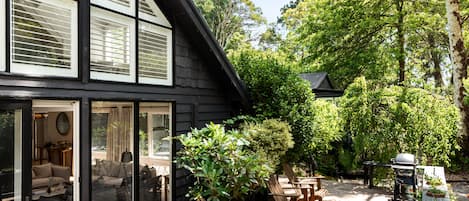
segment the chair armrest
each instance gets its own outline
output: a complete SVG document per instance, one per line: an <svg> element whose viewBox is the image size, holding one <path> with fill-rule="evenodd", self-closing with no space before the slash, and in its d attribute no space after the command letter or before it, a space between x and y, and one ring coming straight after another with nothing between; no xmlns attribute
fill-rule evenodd
<svg viewBox="0 0 469 201"><path fill-rule="evenodd" d="M305 186L303 187L281 187L284 189L289 189L287 190L294 189L299 190L306 189L310 189L314 188L310 186Z"/></svg>
<svg viewBox="0 0 469 201"><path fill-rule="evenodd" d="M269 193L269 195L274 196L290 197L294 198L299 197L302 195L294 194L275 194Z"/></svg>
<svg viewBox="0 0 469 201"><path fill-rule="evenodd" d="M313 176L309 177L297 177L297 179L324 179L327 177L321 176Z"/></svg>

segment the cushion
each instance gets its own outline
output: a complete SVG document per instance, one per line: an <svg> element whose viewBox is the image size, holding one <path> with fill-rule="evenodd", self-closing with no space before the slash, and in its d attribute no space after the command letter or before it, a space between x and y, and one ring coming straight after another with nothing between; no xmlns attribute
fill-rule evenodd
<svg viewBox="0 0 469 201"><path fill-rule="evenodd" d="M121 186L123 179L123 178L110 177L104 176L102 181L101 181L103 185L108 186L112 186L117 187Z"/></svg>
<svg viewBox="0 0 469 201"><path fill-rule="evenodd" d="M44 178L51 177L52 175L52 173L51 164L49 163L42 165L37 165L32 167L33 171L35 172L36 178Z"/></svg>
<svg viewBox="0 0 469 201"><path fill-rule="evenodd" d="M101 160L100 169L100 174L98 175L103 176L110 176L111 172L112 161L106 160Z"/></svg>
<svg viewBox="0 0 469 201"><path fill-rule="evenodd" d="M123 169L123 167L120 162L112 161L111 160L110 172L108 176L115 177L119 177L120 171L121 173L121 169ZM123 171L125 170L122 170Z"/></svg>
<svg viewBox="0 0 469 201"><path fill-rule="evenodd" d="M37 176L35 172L34 171L33 169L32 172L32 179L35 179Z"/></svg>
<svg viewBox="0 0 469 201"><path fill-rule="evenodd" d="M64 179L65 181L69 181L70 179L70 168L68 167L56 166L52 166L52 173L54 177L60 177Z"/></svg>
<svg viewBox="0 0 469 201"><path fill-rule="evenodd" d="M33 179L32 182L32 188L34 189L44 187L59 185L63 184L65 181L63 178L59 177L51 177L47 178L43 178Z"/></svg>
<svg viewBox="0 0 469 201"><path fill-rule="evenodd" d="M99 159L96 159L96 164L93 169L92 167L93 173L94 175L101 176L105 176L103 175L107 172L106 171L103 166L103 160Z"/></svg>

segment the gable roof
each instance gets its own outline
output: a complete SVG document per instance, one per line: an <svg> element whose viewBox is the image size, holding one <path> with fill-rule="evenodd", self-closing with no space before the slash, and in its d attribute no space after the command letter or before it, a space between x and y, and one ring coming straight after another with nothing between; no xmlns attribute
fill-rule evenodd
<svg viewBox="0 0 469 201"><path fill-rule="evenodd" d="M326 72L318 72L316 73L305 73L298 75L302 78L310 83L310 86L312 90L316 95L316 97L338 97L343 95L343 90L335 89L335 88Z"/></svg>
<svg viewBox="0 0 469 201"><path fill-rule="evenodd" d="M220 46L218 42L215 38L208 25L196 7L192 0L156 0L155 2L159 5L163 12L171 23L180 24L179 28L187 32L192 42L196 44L197 48L201 50L202 54L206 54L206 58L212 58L210 62L218 65L212 65L218 67L224 77L239 95L241 103L247 108L249 108L251 104L246 87L234 69L227 57L225 52Z"/></svg>

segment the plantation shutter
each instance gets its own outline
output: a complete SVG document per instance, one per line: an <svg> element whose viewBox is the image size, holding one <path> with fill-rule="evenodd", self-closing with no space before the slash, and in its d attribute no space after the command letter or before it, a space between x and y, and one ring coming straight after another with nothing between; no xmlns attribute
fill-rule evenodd
<svg viewBox="0 0 469 201"><path fill-rule="evenodd" d="M172 52L171 47L172 43L171 36L171 31L167 29L163 28L144 22L140 22L139 35L139 46L138 50L139 54L139 81L143 83L152 84L171 84L171 68Z"/></svg>
<svg viewBox="0 0 469 201"><path fill-rule="evenodd" d="M132 57L131 53L133 52L131 32L132 26L131 19L127 19L123 16L119 16L100 9L93 9L91 17L91 35L90 39L91 55L91 75L93 79L135 82L133 72Z"/></svg>
<svg viewBox="0 0 469 201"><path fill-rule="evenodd" d="M170 23L169 22L161 11L157 5L154 0L139 0L139 17L150 22L156 23L167 27L171 27Z"/></svg>
<svg viewBox="0 0 469 201"><path fill-rule="evenodd" d="M91 0L91 3L98 5L99 5L106 8L133 16L135 13L135 9L134 5L136 0Z"/></svg>
<svg viewBox="0 0 469 201"><path fill-rule="evenodd" d="M6 44L6 40L5 42L6 37L5 32L7 31L0 31L0 47L4 47L0 49L0 71L5 71L6 69L6 54L5 50ZM6 30L6 25L5 16L6 11L4 2L0 3L0 30Z"/></svg>
<svg viewBox="0 0 469 201"><path fill-rule="evenodd" d="M11 43L12 41L11 52L12 72L39 74L46 74L48 73L59 76L76 76L76 68L75 51L76 29L74 26L76 17L76 3L73 1L63 1L51 0L47 1L39 0L13 0L12 2Z"/></svg>

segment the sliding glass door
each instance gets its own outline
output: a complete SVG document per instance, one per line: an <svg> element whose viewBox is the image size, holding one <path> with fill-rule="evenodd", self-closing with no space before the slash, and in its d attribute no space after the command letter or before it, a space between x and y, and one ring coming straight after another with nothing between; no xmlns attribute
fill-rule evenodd
<svg viewBox="0 0 469 201"><path fill-rule="evenodd" d="M31 130L31 102L0 102L0 158L2 161L0 164L0 200L13 200L17 201L26 200L31 200L31 186L30 182L31 176L31 139L29 135Z"/></svg>

